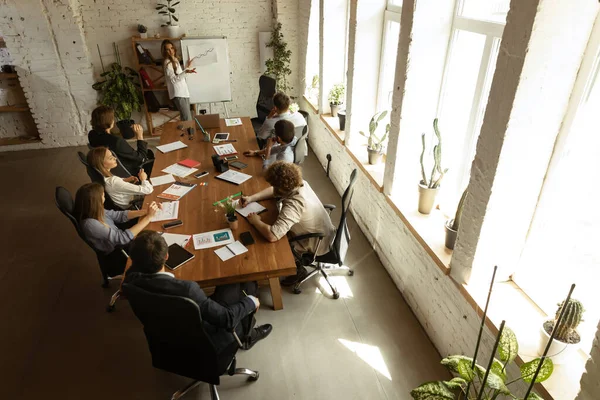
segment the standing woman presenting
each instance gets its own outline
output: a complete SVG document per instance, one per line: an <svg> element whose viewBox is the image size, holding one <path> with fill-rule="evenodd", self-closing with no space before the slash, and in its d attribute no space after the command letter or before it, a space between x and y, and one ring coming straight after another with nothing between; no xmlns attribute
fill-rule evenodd
<svg viewBox="0 0 600 400"><path fill-rule="evenodd" d="M192 119L190 108L189 92L186 80L186 74L191 73L196 73L195 68L189 69L193 59L188 61L185 70L182 70L177 57L177 51L172 42L168 40L164 40L161 45L161 52L163 59L163 66L165 73L166 81L169 97L173 102L180 113L180 120L187 121Z"/></svg>

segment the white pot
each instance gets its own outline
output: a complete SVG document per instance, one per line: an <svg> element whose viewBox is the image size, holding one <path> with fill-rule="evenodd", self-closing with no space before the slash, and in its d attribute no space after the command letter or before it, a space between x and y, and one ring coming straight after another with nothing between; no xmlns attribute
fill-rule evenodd
<svg viewBox="0 0 600 400"><path fill-rule="evenodd" d="M166 28L168 37L171 38L179 38L180 34L180 27L177 25L167 25Z"/></svg>
<svg viewBox="0 0 600 400"><path fill-rule="evenodd" d="M547 357L551 358L554 364L566 364L577 355L578 344L568 344L554 339L547 354ZM544 329L543 325L546 320L543 320L540 329L540 344L538 350L538 355L541 356L546 348L547 344L550 339L550 335Z"/></svg>
<svg viewBox="0 0 600 400"><path fill-rule="evenodd" d="M148 36L147 32L143 32L145 33L140 33L140 38L145 39L148 37Z"/></svg>
<svg viewBox="0 0 600 400"><path fill-rule="evenodd" d="M423 184L419 182L419 194L418 211L423 214L430 214L434 204L436 196L440 188L431 189L427 187Z"/></svg>

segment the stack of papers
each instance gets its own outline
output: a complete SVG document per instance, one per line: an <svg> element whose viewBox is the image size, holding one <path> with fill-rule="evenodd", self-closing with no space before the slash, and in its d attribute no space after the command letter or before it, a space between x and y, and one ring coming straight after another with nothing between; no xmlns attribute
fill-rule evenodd
<svg viewBox="0 0 600 400"><path fill-rule="evenodd" d="M219 257L223 261L225 261L243 253L247 252L249 250L239 241L235 242L227 245L219 249L215 250L215 252Z"/></svg>
<svg viewBox="0 0 600 400"><path fill-rule="evenodd" d="M150 180L153 186L157 186L170 183L175 182L175 180L172 174L168 174L166 175L150 178Z"/></svg>
<svg viewBox="0 0 600 400"><path fill-rule="evenodd" d="M216 178L224 180L238 185L253 177L250 175L239 172L231 170L226 171L226 172L216 176Z"/></svg>
<svg viewBox="0 0 600 400"><path fill-rule="evenodd" d="M227 118L229 119L225 119L226 126L233 126L242 125L242 121L241 118Z"/></svg>
<svg viewBox="0 0 600 400"><path fill-rule="evenodd" d="M162 206L151 220L151 222L163 221L177 219L178 215L179 203L177 200L172 202L162 202L161 204Z"/></svg>
<svg viewBox="0 0 600 400"><path fill-rule="evenodd" d="M173 184L166 190L162 193L156 197L161 198L168 200L175 201L179 200L191 190L198 185L194 184L189 184L181 182Z"/></svg>
<svg viewBox="0 0 600 400"><path fill-rule="evenodd" d="M177 176L182 178L187 176L199 170L195 168L191 168L175 163L164 169L161 171L163 172Z"/></svg>
<svg viewBox="0 0 600 400"><path fill-rule="evenodd" d="M173 244L177 244L181 246L181 247L185 247L188 244L192 237L191 235L179 234L165 233L159 232L164 239L169 247Z"/></svg>
<svg viewBox="0 0 600 400"><path fill-rule="evenodd" d="M213 147L217 155L222 156L232 155L237 154L237 152L233 145L229 143L226 144L214 146Z"/></svg>
<svg viewBox="0 0 600 400"><path fill-rule="evenodd" d="M231 229L224 229L203 233L193 235L194 247L196 250L208 248L231 243L233 242L233 235Z"/></svg>
<svg viewBox="0 0 600 400"><path fill-rule="evenodd" d="M180 141L176 141L176 142L169 143L164 145L157 146L156 148L163 153L166 153L188 147L186 144Z"/></svg>
<svg viewBox="0 0 600 400"><path fill-rule="evenodd" d="M245 207L241 208L236 208L236 213L237 212L244 217L247 217L250 213L254 213L258 214L262 212L268 210L260 204L256 202L251 202ZM237 206L236 204L236 207L238 207L239 203L239 201Z"/></svg>

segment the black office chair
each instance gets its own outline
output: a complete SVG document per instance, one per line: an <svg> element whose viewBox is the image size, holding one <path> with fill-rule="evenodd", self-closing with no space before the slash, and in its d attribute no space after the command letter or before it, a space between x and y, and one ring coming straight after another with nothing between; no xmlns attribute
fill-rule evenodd
<svg viewBox="0 0 600 400"><path fill-rule="evenodd" d="M303 116L306 122L305 130L302 132L308 134L309 130L308 122L309 114L309 113L303 110L299 110L298 112Z"/></svg>
<svg viewBox="0 0 600 400"><path fill-rule="evenodd" d="M156 368L195 380L172 395L171 400L179 399L202 382L209 383L211 399L218 400L219 398L216 386L220 384L220 377L226 373L231 376L238 374L249 375L248 381L256 381L259 377L259 372L243 368L236 368L236 353L242 344L234 329L233 334L236 340L231 346L218 353L203 328L202 319L198 305L190 299L183 297L153 293L131 284L123 283L123 292L130 303L133 311L144 327L144 331L152 358L152 364Z"/></svg>
<svg viewBox="0 0 600 400"><path fill-rule="evenodd" d="M294 148L294 163L299 165L303 163L306 156L308 152L308 146L307 139L308 133L303 133L301 137L298 140Z"/></svg>
<svg viewBox="0 0 600 400"><path fill-rule="evenodd" d="M262 125L262 124L271 111L274 105L273 102L273 97L276 92L276 79L266 75L262 75L259 79L259 93L256 106L257 117L251 119L252 125L256 133Z"/></svg>
<svg viewBox="0 0 600 400"><path fill-rule="evenodd" d="M303 266L315 268L306 278L294 285L293 292L297 294L301 293L301 285L315 275L320 273L325 279L329 285L333 293L333 299L339 299L339 293L335 287L330 281L326 271L339 270L347 270L349 277L353 275L354 271L348 267L343 265L351 237L347 225L347 213L353 196L354 186L356 179L357 170L355 168L351 174L349 184L342 197L342 212L340 220L332 246L330 247L330 251L323 255L319 256L312 254L304 254L300 257L300 261ZM317 248L318 250L325 233L312 233L295 237L289 240L291 243L302 240L315 237L319 238ZM324 206L329 213L336 207L334 205L324 204Z"/></svg>

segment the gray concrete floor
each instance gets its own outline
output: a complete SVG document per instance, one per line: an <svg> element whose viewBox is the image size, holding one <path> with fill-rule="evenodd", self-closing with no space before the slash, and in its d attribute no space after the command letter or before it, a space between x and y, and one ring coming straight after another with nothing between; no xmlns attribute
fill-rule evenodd
<svg viewBox="0 0 600 400"><path fill-rule="evenodd" d="M0 267L0 333L0 398L39 399L166 399L190 380L153 368L141 326L124 300L118 303L116 312L108 314L104 309L114 289L101 289L99 272L94 255L78 237L70 224L54 206L54 186L64 186L74 193L88 178L75 153L86 148L65 148L50 150L0 153L0 175L5 188L0 199L3 216L0 231L4 262ZM315 279L305 285L302 294L295 295L284 289L284 311L271 311L271 298L266 288L261 291L262 306L257 316L258 322L274 324L273 334L250 351L238 353L238 366L260 370L260 380L250 384L242 377L223 377L219 391L222 399L408 399L410 390L425 381L449 377L439 363L440 357L354 221L350 217L352 240L346 263L356 271L353 277L340 273L334 279L343 296L338 300L330 299L327 286ZM324 202L340 205L340 198L311 152L303 168L306 179ZM209 399L208 386L203 384L187 395L186 399ZM339 211L333 214L334 223L338 221Z"/></svg>

